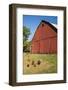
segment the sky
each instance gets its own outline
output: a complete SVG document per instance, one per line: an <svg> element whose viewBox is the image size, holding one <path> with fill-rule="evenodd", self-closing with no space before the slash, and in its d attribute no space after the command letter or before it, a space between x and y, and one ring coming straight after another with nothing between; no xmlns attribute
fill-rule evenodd
<svg viewBox="0 0 68 90"><path fill-rule="evenodd" d="M31 41L33 37L36 30L36 29L42 20L48 21L50 23L57 25L57 16L44 16L30 15L23 15L23 26L25 26L30 29L31 34L30 35L28 39L30 41Z"/></svg>

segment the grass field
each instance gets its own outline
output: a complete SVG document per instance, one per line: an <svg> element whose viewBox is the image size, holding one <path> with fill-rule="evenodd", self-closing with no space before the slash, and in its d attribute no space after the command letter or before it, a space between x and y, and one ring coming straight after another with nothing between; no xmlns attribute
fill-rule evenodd
<svg viewBox="0 0 68 90"><path fill-rule="evenodd" d="M50 73L57 73L57 55L55 54L36 54L24 53L24 58L23 65L24 63L23 68L23 73L26 74L37 74Z"/></svg>

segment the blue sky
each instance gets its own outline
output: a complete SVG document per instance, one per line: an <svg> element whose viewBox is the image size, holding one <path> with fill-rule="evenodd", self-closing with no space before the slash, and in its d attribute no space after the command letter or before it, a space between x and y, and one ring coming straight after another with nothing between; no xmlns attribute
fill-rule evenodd
<svg viewBox="0 0 68 90"><path fill-rule="evenodd" d="M31 15L23 15L23 25L30 29L31 34L28 39L28 40L32 40L34 34L36 30L36 29L42 20L44 20L57 25L57 16L43 16Z"/></svg>

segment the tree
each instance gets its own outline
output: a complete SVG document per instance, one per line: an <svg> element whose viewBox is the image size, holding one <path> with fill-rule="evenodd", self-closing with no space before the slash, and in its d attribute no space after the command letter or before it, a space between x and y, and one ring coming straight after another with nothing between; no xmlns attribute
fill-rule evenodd
<svg viewBox="0 0 68 90"><path fill-rule="evenodd" d="M23 28L23 51L26 52L30 50L28 50L29 46L28 38L30 34L30 29L25 26Z"/></svg>
<svg viewBox="0 0 68 90"><path fill-rule="evenodd" d="M30 41L25 41L23 47L23 51L26 52L30 52Z"/></svg>

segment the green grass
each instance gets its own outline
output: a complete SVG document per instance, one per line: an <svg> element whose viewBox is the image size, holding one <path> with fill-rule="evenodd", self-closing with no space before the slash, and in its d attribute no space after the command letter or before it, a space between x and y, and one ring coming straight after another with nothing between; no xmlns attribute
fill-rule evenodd
<svg viewBox="0 0 68 90"><path fill-rule="evenodd" d="M23 67L24 69L23 69L23 72L24 74L43 74L43 73L57 73L57 55L56 54L30 54L30 53L24 53L24 64ZM38 61L42 62L40 63L40 65L37 64ZM32 65L32 61L34 61L34 65ZM29 65L29 67L27 65ZM35 66L34 66L35 65Z"/></svg>

